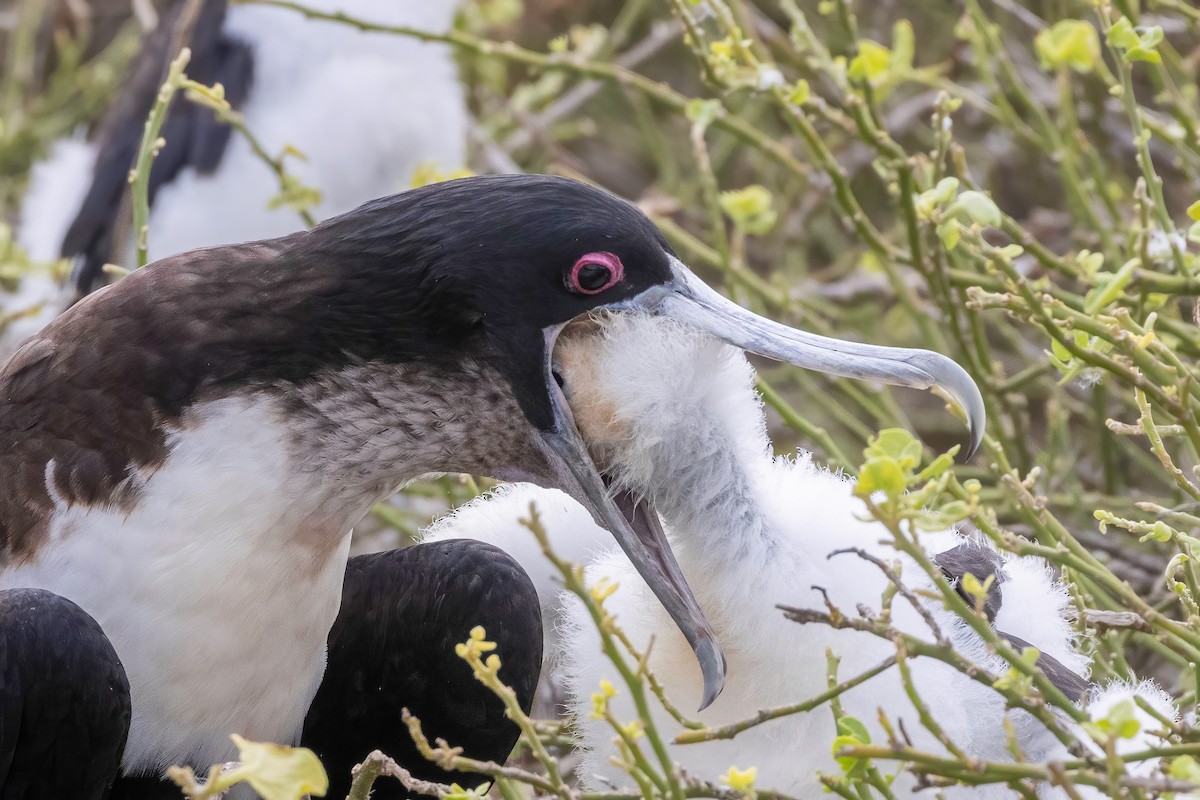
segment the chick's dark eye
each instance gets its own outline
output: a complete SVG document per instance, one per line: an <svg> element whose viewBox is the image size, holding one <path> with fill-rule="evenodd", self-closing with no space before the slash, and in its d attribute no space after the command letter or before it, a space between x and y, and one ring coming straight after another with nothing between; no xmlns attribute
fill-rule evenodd
<svg viewBox="0 0 1200 800"><path fill-rule="evenodd" d="M610 252L594 252L581 257L576 261L567 277L568 288L574 292L587 295L596 294L606 290L622 280L623 276L623 266L619 257Z"/></svg>

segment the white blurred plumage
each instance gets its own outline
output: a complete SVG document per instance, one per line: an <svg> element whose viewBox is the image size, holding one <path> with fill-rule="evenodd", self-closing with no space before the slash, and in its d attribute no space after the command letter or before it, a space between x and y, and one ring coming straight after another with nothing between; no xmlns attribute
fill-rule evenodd
<svg viewBox="0 0 1200 800"><path fill-rule="evenodd" d="M273 155L291 143L306 159L288 159L288 169L304 183L321 189L322 202L312 211L317 220L348 211L365 201L407 189L415 167L428 161L447 171L464 165L467 112L451 51L444 47L384 33L365 33L347 25L311 20L285 9L252 5L231 5L224 29L252 46L254 57L253 84L243 112L247 126ZM207 176L190 169L162 190L151 215L149 244L151 260L203 246L279 236L295 231L303 224L292 209L268 209L268 201L279 192L277 179L242 137L233 137L216 173ZM459 1L383 2L376 0L321 0L304 5L321 11L339 11L374 22L442 32L449 28Z"/></svg>
<svg viewBox="0 0 1200 800"><path fill-rule="evenodd" d="M96 155L96 146L80 136L53 142L45 159L34 165L29 176L29 185L22 203L18 242L32 261L49 262L59 258L61 245L69 224L76 214L91 183L91 172Z"/></svg>
<svg viewBox="0 0 1200 800"><path fill-rule="evenodd" d="M452 53L446 47L390 34L362 32L348 25L312 20L287 9L236 4L229 7L222 31L251 49L253 59L252 82L242 112L247 127L273 156L291 144L304 158L287 158L286 167L302 184L320 189L322 200L311 212L318 220L344 212L366 201L407 189L417 166L427 164L445 172L463 167L468 116ZM198 247L284 235L302 227L302 220L293 209L268 207L279 191L278 179L243 137L233 134L215 171L204 175L189 165L159 191L150 215L149 254L151 261ZM79 137L55 143L44 161L33 167L19 225L18 242L36 262L59 259L63 238L91 185L97 146ZM379 2L375 0L314 0L304 5L319 11L337 11L382 24L442 32L449 28L461 0ZM0 361L69 303L69 289L39 285L38 289L0 300L6 310L24 306L26 296L51 290L46 312L0 332ZM132 252L118 253L114 261L132 267Z"/></svg>
<svg viewBox="0 0 1200 800"><path fill-rule="evenodd" d="M545 660L547 664L562 645L559 637L558 618L561 607L561 583L557 570L545 556L532 533L516 521L529 516L531 500L536 500L538 513L546 528L554 532L555 555L573 563L584 564L612 547L612 536L597 525L582 526L580 515L588 513L579 504L562 491L537 487L527 484L505 484L438 521L425 530L421 541L430 542L458 538L468 538L492 544L503 549L516 559L530 577L539 595L545 632Z"/></svg>

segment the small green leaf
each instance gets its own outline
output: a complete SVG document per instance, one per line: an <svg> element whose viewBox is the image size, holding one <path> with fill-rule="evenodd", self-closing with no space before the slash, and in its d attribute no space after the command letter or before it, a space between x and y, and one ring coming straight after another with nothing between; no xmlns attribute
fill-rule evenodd
<svg viewBox="0 0 1200 800"><path fill-rule="evenodd" d="M1187 755L1183 755L1172 760L1168 769L1169 776L1174 779L1187 781L1196 784L1200 784L1200 764L1194 757Z"/></svg>
<svg viewBox="0 0 1200 800"><path fill-rule="evenodd" d="M472 789L463 787L457 783L452 783L449 788L449 792L443 796L443 800L485 800L490 787L490 783L484 783Z"/></svg>
<svg viewBox="0 0 1200 800"><path fill-rule="evenodd" d="M304 162L308 161L307 155L302 151L291 143L285 144L281 153L282 158L292 157Z"/></svg>
<svg viewBox="0 0 1200 800"><path fill-rule="evenodd" d="M1123 16L1109 28L1106 37L1108 43L1114 47L1122 50L1126 50L1139 44L1139 39L1130 20Z"/></svg>
<svg viewBox="0 0 1200 800"><path fill-rule="evenodd" d="M993 682L993 686L998 689L1004 690L1008 689L1023 692L1027 691L1032 684L1032 679L1015 666L1011 666L1007 671ZM1040 656L1040 651L1035 647L1030 646L1023 649L1018 657L1018 661L1028 667L1034 666Z"/></svg>
<svg viewBox="0 0 1200 800"><path fill-rule="evenodd" d="M1175 576L1190 560L1186 554L1182 553L1178 553L1170 559L1164 573L1167 586L1174 593L1181 596L1188 591L1188 586L1180 581L1176 580Z"/></svg>
<svg viewBox="0 0 1200 800"><path fill-rule="evenodd" d="M414 167L410 183L411 189L447 181L472 176L474 173L467 169L459 169L448 172L444 171L436 164L432 162L423 162Z"/></svg>
<svg viewBox="0 0 1200 800"><path fill-rule="evenodd" d="M995 584L995 575L990 575L981 583L972 573L968 572L961 577L960 586L973 600L977 606L984 603L987 600L990 589Z"/></svg>
<svg viewBox="0 0 1200 800"><path fill-rule="evenodd" d="M890 50L886 47L870 40L859 40L858 45L858 53L851 61L847 73L850 78L876 83L886 76L890 62Z"/></svg>
<svg viewBox="0 0 1200 800"><path fill-rule="evenodd" d="M870 439L864 454L868 459L875 457L882 457L895 459L904 470L913 470L919 465L923 450L921 444L908 430L901 428L889 428L880 431L878 435Z"/></svg>
<svg viewBox="0 0 1200 800"><path fill-rule="evenodd" d="M859 267L866 273L877 275L882 275L885 271L882 263L877 255L873 252L865 249L859 259Z"/></svg>
<svg viewBox="0 0 1200 800"><path fill-rule="evenodd" d="M1161 62L1161 57L1155 49L1163 38L1163 32L1160 26L1154 26L1134 28L1128 18L1123 17L1112 25L1107 34L1107 41L1115 48L1122 51L1128 61L1143 61L1155 63Z"/></svg>
<svg viewBox="0 0 1200 800"><path fill-rule="evenodd" d="M720 193L719 200L722 209L738 229L750 234L759 235L768 233L774 226L778 217L777 213L773 208L773 198L769 190L758 184L741 189Z"/></svg>
<svg viewBox="0 0 1200 800"><path fill-rule="evenodd" d="M1095 314L1118 300L1121 294L1131 281L1135 270L1141 266L1141 260L1136 257L1126 262L1117 273L1110 275L1102 272L1095 274L1096 287L1089 291L1085 298L1085 311L1089 314Z"/></svg>
<svg viewBox="0 0 1200 800"><path fill-rule="evenodd" d="M1128 50L1125 55L1131 61L1141 61L1151 63L1161 63L1161 56L1156 50L1142 47L1136 47Z"/></svg>
<svg viewBox="0 0 1200 800"><path fill-rule="evenodd" d="M1051 339L1051 349L1049 354L1061 371L1068 367L1074 356L1058 339Z"/></svg>
<svg viewBox="0 0 1200 800"><path fill-rule="evenodd" d="M907 485L906 475L904 471L895 459L883 457L870 458L862 469L855 485L854 493L861 497L867 497L877 491L882 491L890 498L896 498L903 494Z"/></svg>
<svg viewBox="0 0 1200 800"><path fill-rule="evenodd" d="M304 184L294 175L286 173L280 177L280 192L268 200L268 208L274 210L285 206L299 212L303 212L320 204L322 200L322 195L319 189Z"/></svg>
<svg viewBox="0 0 1200 800"><path fill-rule="evenodd" d="M940 180L936 185L932 191L931 200L937 205L942 205L953 199L957 193L959 186L959 179L952 177L947 177Z"/></svg>
<svg viewBox="0 0 1200 800"><path fill-rule="evenodd" d="M1140 46L1146 48L1153 48L1162 42L1164 35L1163 29L1159 26L1147 26L1149 27L1139 28L1139 36Z"/></svg>
<svg viewBox="0 0 1200 800"><path fill-rule="evenodd" d="M937 227L936 232L943 245L947 251L954 251L961 238L961 230L958 222L951 219L941 223Z"/></svg>
<svg viewBox="0 0 1200 800"><path fill-rule="evenodd" d="M740 769L735 765L731 765L728 771L717 780L734 790L750 797L756 797L754 786L757 775L757 767L751 767L744 770Z"/></svg>
<svg viewBox="0 0 1200 800"><path fill-rule="evenodd" d="M960 209L973 222L985 227L999 227L1002 221L1002 216L999 208L991 198L981 192L971 190L960 193L954 206Z"/></svg>
<svg viewBox="0 0 1200 800"><path fill-rule="evenodd" d="M915 199L918 215L923 219L930 219L933 215L935 210L942 207L954 198L958 191L959 181L955 178L950 177L941 179L935 186L917 195Z"/></svg>
<svg viewBox="0 0 1200 800"><path fill-rule="evenodd" d="M1189 218L1194 221L1200 221L1200 200L1193 203L1187 208L1186 212Z"/></svg>
<svg viewBox="0 0 1200 800"><path fill-rule="evenodd" d="M942 532L971 516L971 507L964 501L952 501L943 505L934 511L923 511L913 518L912 522L919 530L929 532Z"/></svg>
<svg viewBox="0 0 1200 800"><path fill-rule="evenodd" d="M239 765L220 775L218 788L223 790L239 783L247 783L265 800L298 800L305 795L324 796L328 788L328 777L318 758L311 750L268 743L251 742L235 734L231 737L239 750Z"/></svg>
<svg viewBox="0 0 1200 800"><path fill-rule="evenodd" d="M912 24L908 19L901 19L894 24L893 29L891 63L894 69L904 72L911 70L913 66L915 53L915 37Z"/></svg>
<svg viewBox="0 0 1200 800"><path fill-rule="evenodd" d="M1082 73L1091 73L1100 57L1100 47L1098 35L1094 27L1085 20L1063 19L1053 26L1040 32L1035 39L1035 47L1042 65L1049 69L1068 67Z"/></svg>
<svg viewBox="0 0 1200 800"><path fill-rule="evenodd" d="M472 31L481 32L486 29L508 25L520 19L525 10L521 0L473 0L473 2L463 4L463 13L467 27Z"/></svg>
<svg viewBox="0 0 1200 800"><path fill-rule="evenodd" d="M718 116L722 109L720 102L716 100L693 99L685 105L685 115L695 125L703 129L708 127Z"/></svg>
<svg viewBox="0 0 1200 800"><path fill-rule="evenodd" d="M199 85L189 84L189 88L185 92L185 96L190 102L205 106L217 112L219 116L230 111L232 107L225 97L225 91L223 85L218 82L209 87Z"/></svg>
<svg viewBox="0 0 1200 800"><path fill-rule="evenodd" d="M838 734L845 736L852 737L859 743L870 743L871 739L870 735L865 725L859 720L853 717L847 716L843 716L837 719L836 725Z"/></svg>
<svg viewBox="0 0 1200 800"><path fill-rule="evenodd" d="M867 760L849 756L840 756L836 755L844 748L871 743L871 738L864 724L856 718L846 716L838 717L836 725L838 734L834 739L832 750L839 765L847 776L857 776L867 767Z"/></svg>
<svg viewBox="0 0 1200 800"><path fill-rule="evenodd" d="M851 736L836 736L833 742L832 751L835 755L835 759L845 774L851 777L855 777L861 774L866 768L867 760L849 756L836 755L844 748L857 746L861 743Z"/></svg>
<svg viewBox="0 0 1200 800"><path fill-rule="evenodd" d="M811 98L811 90L808 81L804 79L798 79L790 93L788 98L790 102L796 105L803 105Z"/></svg>
<svg viewBox="0 0 1200 800"><path fill-rule="evenodd" d="M1132 699L1127 698L1111 706L1104 718L1095 721L1096 726L1099 730L1108 735L1126 739L1133 738L1141 729L1141 724L1137 716L1136 707Z"/></svg>
<svg viewBox="0 0 1200 800"><path fill-rule="evenodd" d="M1089 277L1094 277L1103 266L1105 259L1104 253L1094 253L1086 249L1081 249L1075 257L1075 263L1084 274Z"/></svg>
<svg viewBox="0 0 1200 800"><path fill-rule="evenodd" d="M1151 531L1140 538L1139 541L1144 542L1149 540L1153 540L1159 542L1169 542L1178 532L1163 521L1159 520L1154 523Z"/></svg>
<svg viewBox="0 0 1200 800"><path fill-rule="evenodd" d="M954 458L957 454L960 448L956 445L949 452L938 455L932 462L917 475L915 480L918 482L925 482L939 477L953 466Z"/></svg>

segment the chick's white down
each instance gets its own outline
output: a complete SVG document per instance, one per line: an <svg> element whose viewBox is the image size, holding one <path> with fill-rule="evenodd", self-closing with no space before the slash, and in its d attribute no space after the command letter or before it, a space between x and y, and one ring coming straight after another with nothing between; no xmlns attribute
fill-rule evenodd
<svg viewBox="0 0 1200 800"><path fill-rule="evenodd" d="M856 546L889 562L899 560L903 583L914 591L932 587L922 570L890 547L886 528L870 519L847 479L815 465L806 452L795 459L773 457L750 365L740 351L661 318L621 314L608 317L584 336L566 332L555 353L578 426L597 460L619 484L649 499L664 519L678 561L716 633L729 663L724 693L696 718L713 727L745 719L758 710L811 699L826 689L826 649L839 656L838 680L854 677L896 653L893 644L870 634L788 622L776 604L823 610L822 586L832 603L852 615L860 604L878 610L888 580L876 566L851 554L829 557L832 551ZM620 586L604 605L639 649L651 647L649 665L685 712L702 696L702 678L689 646L640 576L586 510L559 492L518 484L467 506L433 530L434 538L473 537L499 544L523 562L539 587L548 618L562 605L548 640L559 648L555 669L568 690L584 753L578 776L591 789L630 781L609 761L617 752L609 724L591 718L592 695L605 678L619 687L610 705L620 721L637 716L581 603L558 590L531 534L517 522L535 501L552 542L570 558L585 558L590 586L606 577ZM758 786L812 798L822 791L817 772L839 773L831 749L836 727L828 705L742 732L733 740L672 746L671 754L690 774L714 781L732 765L758 768ZM996 628L1026 640L1080 675L1087 675L1087 660L1076 647L1068 620L1068 595L1041 559L1006 557ZM946 734L968 754L990 760L1010 759L1003 728L1004 700L997 692L930 658L910 661L915 686ZM895 667L841 696L844 712L866 723L874 741L887 741L877 721L878 708L905 727L919 749L946 752L922 726ZM960 619L932 601L926 607L961 654L996 673L1008 669ZM1031 716L1008 712L1028 759L1066 759L1062 744ZM1115 684L1092 699L1104 708L1137 691L1172 718L1171 699L1154 687ZM894 626L930 641L931 629L907 602L898 598L893 605ZM920 539L929 553L943 552L965 541L957 532L948 531ZM1010 797L1007 787L962 790L971 797ZM658 708L655 721L670 737L679 727ZM902 793L912 780L902 775L893 790ZM1144 715L1145 731L1159 727ZM1121 747L1145 746L1143 738Z"/></svg>

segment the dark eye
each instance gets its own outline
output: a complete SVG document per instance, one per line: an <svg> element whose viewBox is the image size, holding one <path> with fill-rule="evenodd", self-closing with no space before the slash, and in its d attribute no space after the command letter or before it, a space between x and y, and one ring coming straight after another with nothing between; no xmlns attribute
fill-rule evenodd
<svg viewBox="0 0 1200 800"><path fill-rule="evenodd" d="M608 252L594 252L586 255L577 260L567 278L568 288L573 292L589 295L599 293L613 286L623 278L623 266L618 256Z"/></svg>
<svg viewBox="0 0 1200 800"><path fill-rule="evenodd" d="M611 271L607 266L595 263L587 263L582 265L577 275L577 282L580 289L589 292L598 292L607 286L611 276Z"/></svg>

